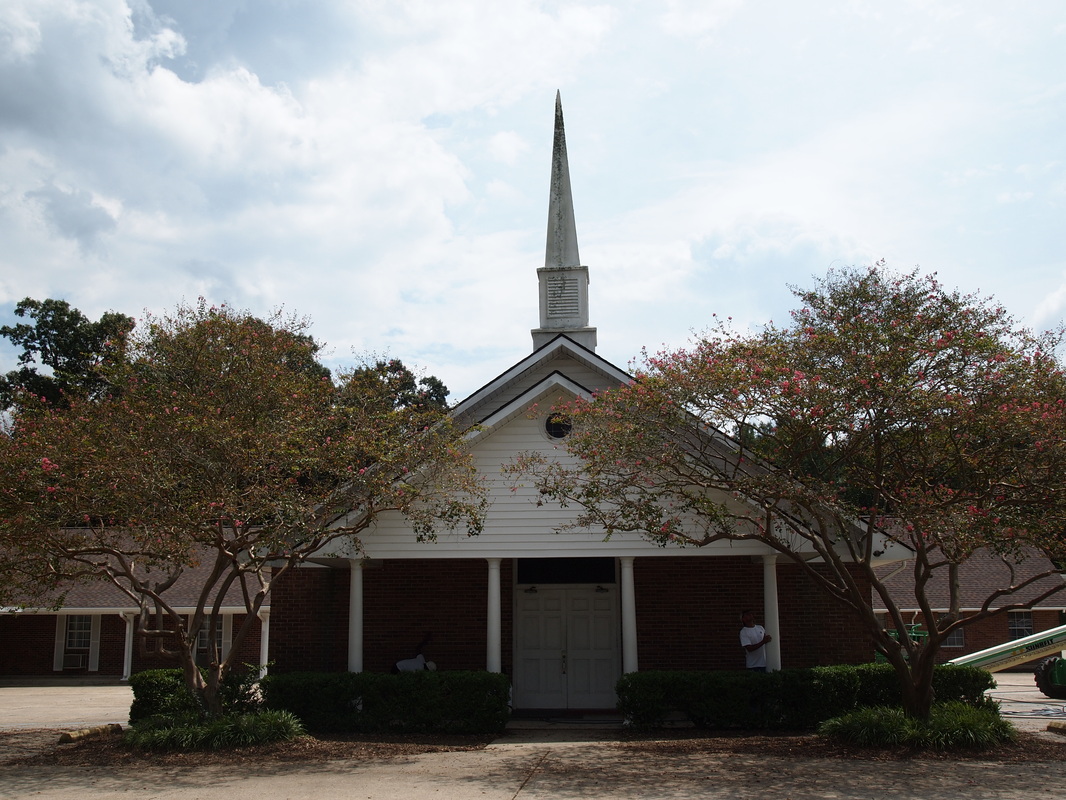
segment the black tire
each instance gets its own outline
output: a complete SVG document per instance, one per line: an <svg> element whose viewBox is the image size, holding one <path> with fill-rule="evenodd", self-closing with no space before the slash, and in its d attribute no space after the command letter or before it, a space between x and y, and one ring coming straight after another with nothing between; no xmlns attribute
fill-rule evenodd
<svg viewBox="0 0 1066 800"><path fill-rule="evenodd" d="M1047 696L1056 699L1066 699L1066 685L1056 684L1052 682L1051 678L1052 672L1056 666L1062 659L1057 656L1045 659L1037 666L1034 675L1035 683L1040 691Z"/></svg>

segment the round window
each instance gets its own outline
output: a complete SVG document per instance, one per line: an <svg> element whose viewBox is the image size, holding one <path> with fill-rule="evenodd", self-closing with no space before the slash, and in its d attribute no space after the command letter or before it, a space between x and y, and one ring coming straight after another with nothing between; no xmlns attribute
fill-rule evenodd
<svg viewBox="0 0 1066 800"><path fill-rule="evenodd" d="M571 433L572 427L572 423L570 419L567 415L559 413L552 413L547 418L545 422L545 431L551 438L558 439L564 438Z"/></svg>

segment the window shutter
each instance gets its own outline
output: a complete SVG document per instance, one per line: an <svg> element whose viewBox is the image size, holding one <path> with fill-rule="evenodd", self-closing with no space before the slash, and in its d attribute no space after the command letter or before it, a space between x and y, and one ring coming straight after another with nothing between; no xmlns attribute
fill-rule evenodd
<svg viewBox="0 0 1066 800"><path fill-rule="evenodd" d="M53 671L63 671L66 637L66 615L62 614L55 615L56 627L54 649Z"/></svg>
<svg viewBox="0 0 1066 800"><path fill-rule="evenodd" d="M228 657L231 648L232 636L233 614L225 614L222 619L222 639L220 659L224 660Z"/></svg>
<svg viewBox="0 0 1066 800"><path fill-rule="evenodd" d="M99 671L100 640L101 628L101 614L92 615L90 641L88 670L91 672Z"/></svg>

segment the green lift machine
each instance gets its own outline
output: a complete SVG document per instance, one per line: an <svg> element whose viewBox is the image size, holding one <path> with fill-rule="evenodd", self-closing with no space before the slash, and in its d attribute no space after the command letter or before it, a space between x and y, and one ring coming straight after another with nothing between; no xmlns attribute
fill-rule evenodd
<svg viewBox="0 0 1066 800"><path fill-rule="evenodd" d="M1066 647L1066 625L1063 625L951 660L950 664L975 666L991 672L997 672L1043 656L1050 656L1041 661L1034 673L1036 685L1045 696L1057 699L1066 699L1066 660L1060 655Z"/></svg>

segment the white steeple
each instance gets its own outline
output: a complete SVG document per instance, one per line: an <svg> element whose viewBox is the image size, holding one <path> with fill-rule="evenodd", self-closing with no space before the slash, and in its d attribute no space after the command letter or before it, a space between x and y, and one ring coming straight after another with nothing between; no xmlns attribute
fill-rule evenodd
<svg viewBox="0 0 1066 800"><path fill-rule="evenodd" d="M588 326L588 267L580 265L560 95L557 91L545 263L538 271L540 299L540 327L532 330L535 350L560 334L564 334L592 351L596 348L596 328Z"/></svg>

